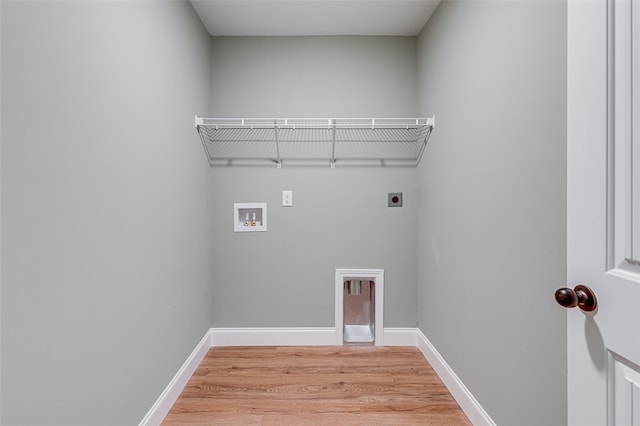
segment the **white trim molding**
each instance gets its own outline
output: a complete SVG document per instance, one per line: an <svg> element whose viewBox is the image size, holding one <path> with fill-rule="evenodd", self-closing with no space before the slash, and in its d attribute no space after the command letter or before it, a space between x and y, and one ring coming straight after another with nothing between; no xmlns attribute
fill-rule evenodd
<svg viewBox="0 0 640 426"><path fill-rule="evenodd" d="M417 328L384 328L384 340L385 346L404 346L417 347L416 332Z"/></svg>
<svg viewBox="0 0 640 426"><path fill-rule="evenodd" d="M152 426L159 425L168 413L209 349L213 347L240 346L342 346L342 339L337 340L338 333L337 327L284 327L282 328L213 328L209 330L177 373L141 422L140 426ZM385 346L409 346L418 348L440 378L466 415L475 426L497 426L495 423L419 328L385 328L379 336L384 336Z"/></svg>
<svg viewBox="0 0 640 426"><path fill-rule="evenodd" d="M416 345L426 359L435 371L466 415L474 426L496 426L496 424L444 359L423 333L421 330L416 328Z"/></svg>
<svg viewBox="0 0 640 426"><path fill-rule="evenodd" d="M185 362L178 371L164 390L160 396L139 424L141 426L154 425L160 425L166 416L188 382L212 346L211 341L212 329L209 329Z"/></svg>
<svg viewBox="0 0 640 426"><path fill-rule="evenodd" d="M235 346L309 346L334 345L335 341L335 328L331 327L295 327L291 328L214 328L210 330L212 347Z"/></svg>
<svg viewBox="0 0 640 426"><path fill-rule="evenodd" d="M335 344L342 345L344 337L344 330L343 326L344 318L343 308L344 298L343 288L345 279L368 279L375 282L375 288L374 292L375 304L374 308L375 318L374 342L375 346L384 346L384 332L383 328L384 320L383 314L384 302L384 270L380 269L339 269L335 269L335 327L336 333L335 340Z"/></svg>

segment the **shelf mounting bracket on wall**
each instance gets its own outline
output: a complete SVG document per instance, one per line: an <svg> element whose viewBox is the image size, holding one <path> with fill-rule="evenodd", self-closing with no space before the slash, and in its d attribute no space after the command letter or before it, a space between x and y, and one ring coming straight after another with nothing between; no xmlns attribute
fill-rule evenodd
<svg viewBox="0 0 640 426"><path fill-rule="evenodd" d="M280 154L279 143L279 129L277 120L274 120L274 125L275 143L276 147L277 163L277 168L279 169L282 167Z"/></svg>
<svg viewBox="0 0 640 426"><path fill-rule="evenodd" d="M335 167L335 152L336 132L336 121L334 118L332 121L332 150L330 166L333 170Z"/></svg>

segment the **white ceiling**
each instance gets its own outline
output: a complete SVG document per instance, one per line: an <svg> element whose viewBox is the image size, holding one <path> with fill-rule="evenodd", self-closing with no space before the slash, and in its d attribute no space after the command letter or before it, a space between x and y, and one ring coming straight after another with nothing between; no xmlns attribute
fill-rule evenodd
<svg viewBox="0 0 640 426"><path fill-rule="evenodd" d="M419 33L440 2L439 0L256 0L191 0L192 5L210 34L214 36L301 36L324 35L372 35L395 36L414 36Z"/></svg>

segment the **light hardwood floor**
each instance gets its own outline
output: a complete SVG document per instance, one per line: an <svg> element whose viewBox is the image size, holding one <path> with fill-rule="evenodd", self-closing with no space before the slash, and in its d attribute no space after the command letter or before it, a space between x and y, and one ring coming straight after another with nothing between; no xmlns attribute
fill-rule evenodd
<svg viewBox="0 0 640 426"><path fill-rule="evenodd" d="M165 419L163 425L189 424L226 425L467 425L471 424L428 363L416 347L332 346L328 347L228 347L211 349L200 365Z"/></svg>

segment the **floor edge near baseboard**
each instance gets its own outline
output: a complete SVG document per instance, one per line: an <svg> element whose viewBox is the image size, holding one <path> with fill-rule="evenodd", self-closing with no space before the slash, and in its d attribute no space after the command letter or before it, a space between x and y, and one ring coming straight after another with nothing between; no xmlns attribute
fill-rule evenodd
<svg viewBox="0 0 640 426"><path fill-rule="evenodd" d="M166 416L202 360L211 347L234 346L325 346L337 345L335 327L288 327L284 328L210 328L140 423L140 426L159 425ZM436 372L454 398L474 425L495 426L495 423L419 328L384 328L384 346L410 346L417 347Z"/></svg>

